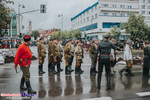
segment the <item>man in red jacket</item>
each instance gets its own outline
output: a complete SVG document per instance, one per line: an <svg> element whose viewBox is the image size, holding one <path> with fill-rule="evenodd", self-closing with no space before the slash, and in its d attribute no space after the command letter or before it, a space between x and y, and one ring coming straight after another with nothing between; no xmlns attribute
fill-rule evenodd
<svg viewBox="0 0 150 100"><path fill-rule="evenodd" d="M29 94L36 94L36 91L32 90L30 83L30 73L29 69L31 64L32 53L29 47L30 42L31 38L29 35L25 35L24 38L24 43L21 44L18 48L17 53L16 53L14 62L15 64L15 69L18 65L19 64L21 69L23 73L21 80L20 87L20 89L25 90L27 89ZM26 84L27 88L24 87L24 83L26 82Z"/></svg>

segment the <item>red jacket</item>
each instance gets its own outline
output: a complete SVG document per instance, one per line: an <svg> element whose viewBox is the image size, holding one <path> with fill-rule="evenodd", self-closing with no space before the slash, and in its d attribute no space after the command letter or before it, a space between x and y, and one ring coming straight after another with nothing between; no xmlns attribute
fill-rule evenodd
<svg viewBox="0 0 150 100"><path fill-rule="evenodd" d="M32 53L29 47L29 46L24 43L22 44L18 47L18 48L17 52L15 56L15 61L14 59L15 66L18 66L18 64L21 66L26 67L26 61L25 61L27 58L27 62L30 67L32 55ZM18 61L21 59L22 59L22 64Z"/></svg>

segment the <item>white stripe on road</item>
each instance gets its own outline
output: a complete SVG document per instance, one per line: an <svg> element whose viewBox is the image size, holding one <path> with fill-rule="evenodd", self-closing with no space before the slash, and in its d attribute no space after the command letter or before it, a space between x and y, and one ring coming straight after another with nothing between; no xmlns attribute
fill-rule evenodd
<svg viewBox="0 0 150 100"><path fill-rule="evenodd" d="M99 97L101 98L97 98L85 99L81 99L84 100L114 100L112 98L108 97Z"/></svg>
<svg viewBox="0 0 150 100"><path fill-rule="evenodd" d="M150 92L142 92L140 93L135 93L139 96L150 96Z"/></svg>

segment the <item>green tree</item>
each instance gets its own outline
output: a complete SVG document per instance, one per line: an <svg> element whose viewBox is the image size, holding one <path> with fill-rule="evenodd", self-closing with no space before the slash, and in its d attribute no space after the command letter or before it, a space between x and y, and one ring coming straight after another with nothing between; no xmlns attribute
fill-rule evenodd
<svg viewBox="0 0 150 100"><path fill-rule="evenodd" d="M127 34L131 34L130 37L132 39L138 38L141 39L147 39L149 34L149 28L146 24L144 20L145 20L143 16L141 15L136 16L134 13L131 13L129 18L128 19L127 23L121 23L121 29L125 29L125 31Z"/></svg>
<svg viewBox="0 0 150 100"><path fill-rule="evenodd" d="M32 31L31 36L32 38L33 36L36 41L37 39L37 38L39 35L40 34L39 31L35 30L36 31Z"/></svg>
<svg viewBox="0 0 150 100"><path fill-rule="evenodd" d="M9 14L11 10L8 6L5 5L8 4L14 4L14 2L9 0L0 0L0 36L2 36L2 29L8 29L9 28L8 25L10 24L11 20L9 16Z"/></svg>
<svg viewBox="0 0 150 100"><path fill-rule="evenodd" d="M107 33L110 34L112 38L117 39L115 40L119 40L119 38L121 34L120 29L116 26L118 25L113 25L115 26L111 27L110 32Z"/></svg>
<svg viewBox="0 0 150 100"><path fill-rule="evenodd" d="M81 33L83 33L79 30L74 30L70 31L72 32L74 38L79 39L81 39Z"/></svg>

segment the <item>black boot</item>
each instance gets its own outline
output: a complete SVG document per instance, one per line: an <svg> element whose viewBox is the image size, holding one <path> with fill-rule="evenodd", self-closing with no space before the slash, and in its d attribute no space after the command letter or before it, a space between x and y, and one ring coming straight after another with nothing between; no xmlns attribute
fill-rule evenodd
<svg viewBox="0 0 150 100"><path fill-rule="evenodd" d="M60 68L60 65L57 65L57 72L62 72L64 70Z"/></svg>
<svg viewBox="0 0 150 100"><path fill-rule="evenodd" d="M39 74L43 74L41 67L41 65L39 65Z"/></svg>
<svg viewBox="0 0 150 100"><path fill-rule="evenodd" d="M26 89L24 85L25 81L25 77L24 79L22 76L20 84L20 89L25 90L27 90L27 87Z"/></svg>
<svg viewBox="0 0 150 100"><path fill-rule="evenodd" d="M98 75L97 88L100 89L101 87L101 79L102 73L99 72Z"/></svg>
<svg viewBox="0 0 150 100"><path fill-rule="evenodd" d="M79 72L80 70L82 74L84 72L81 68L81 64L79 67Z"/></svg>
<svg viewBox="0 0 150 100"><path fill-rule="evenodd" d="M41 65L41 70L44 75L45 72L43 70L43 65Z"/></svg>
<svg viewBox="0 0 150 100"><path fill-rule="evenodd" d="M72 73L68 70L68 66L66 66L65 69L65 73L66 75L70 75Z"/></svg>
<svg viewBox="0 0 150 100"><path fill-rule="evenodd" d="M75 68L75 74L78 74L78 68Z"/></svg>
<svg viewBox="0 0 150 100"><path fill-rule="evenodd" d="M136 74L132 73L131 68L128 68L128 72L129 76L136 76L134 75Z"/></svg>
<svg viewBox="0 0 150 100"><path fill-rule="evenodd" d="M110 78L111 78L109 74L107 77L107 90L111 89L110 86Z"/></svg>
<svg viewBox="0 0 150 100"><path fill-rule="evenodd" d="M91 77L92 76L96 76L96 73L93 67L92 69L91 67L90 72Z"/></svg>
<svg viewBox="0 0 150 100"><path fill-rule="evenodd" d="M50 63L48 63L48 70L51 71L52 71L52 64Z"/></svg>
<svg viewBox="0 0 150 100"><path fill-rule="evenodd" d="M55 70L55 66L53 66L52 71L53 74L57 74L57 72Z"/></svg>
<svg viewBox="0 0 150 100"><path fill-rule="evenodd" d="M36 91L32 90L30 83L30 81L27 81L26 84L28 90L28 94L36 94Z"/></svg>
<svg viewBox="0 0 150 100"><path fill-rule="evenodd" d="M96 67L93 68L93 69L95 73L98 73L98 71L96 71Z"/></svg>

